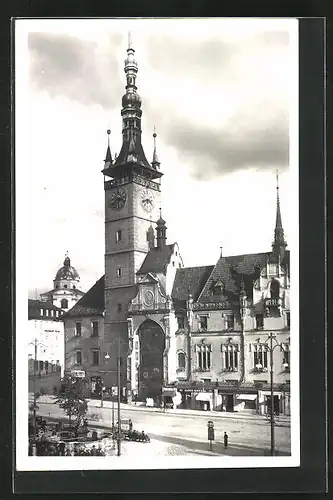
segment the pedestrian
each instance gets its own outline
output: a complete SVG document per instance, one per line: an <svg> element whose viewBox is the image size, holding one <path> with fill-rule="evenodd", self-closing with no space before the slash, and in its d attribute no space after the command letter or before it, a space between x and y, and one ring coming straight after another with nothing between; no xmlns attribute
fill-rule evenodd
<svg viewBox="0 0 333 500"><path fill-rule="evenodd" d="M228 446L228 436L227 432L224 432L224 447L227 448Z"/></svg>
<svg viewBox="0 0 333 500"><path fill-rule="evenodd" d="M97 451L95 446L94 444L91 450L91 454L92 456L96 456L97 455Z"/></svg>
<svg viewBox="0 0 333 500"><path fill-rule="evenodd" d="M133 424L131 419L129 419L129 431L131 432L133 428Z"/></svg>

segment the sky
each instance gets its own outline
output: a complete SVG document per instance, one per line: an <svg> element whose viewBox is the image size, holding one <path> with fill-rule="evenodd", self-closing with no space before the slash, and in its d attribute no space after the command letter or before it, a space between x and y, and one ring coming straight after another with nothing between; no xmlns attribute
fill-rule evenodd
<svg viewBox="0 0 333 500"><path fill-rule="evenodd" d="M25 256L27 264L27 279L30 296L52 288L56 271L62 264L66 251L81 277L81 289L88 290L104 273L104 193L102 172L107 144L106 129L111 129L111 147L113 155L121 149L121 98L125 91L124 61L126 54L128 30L132 32L132 42L139 68L137 79L138 92L142 99L142 142L148 160L152 159L154 125L157 133L157 147L162 173L162 214L167 223L168 243L178 241L185 267L215 264L220 254L229 255L270 251L274 231L276 204L276 169L279 173L282 220L288 244L295 232L297 193L295 173L298 167L291 152L295 141L290 139L297 116L294 106L297 100L297 25L295 20L215 19L141 20L137 19L91 20L19 20L16 25L16 179L20 194L25 192L25 203L16 213L25 219Z"/></svg>

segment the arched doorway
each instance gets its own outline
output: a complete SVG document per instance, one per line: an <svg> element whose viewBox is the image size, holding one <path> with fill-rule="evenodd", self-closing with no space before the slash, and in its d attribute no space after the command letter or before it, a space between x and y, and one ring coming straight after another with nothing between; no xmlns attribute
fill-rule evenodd
<svg viewBox="0 0 333 500"><path fill-rule="evenodd" d="M139 399L153 398L155 399L161 397L161 392L163 384L163 372L164 368L163 363L163 354L165 347L165 336L161 327L155 322L151 320L146 320L139 328L138 332L140 343L140 353L139 378Z"/></svg>

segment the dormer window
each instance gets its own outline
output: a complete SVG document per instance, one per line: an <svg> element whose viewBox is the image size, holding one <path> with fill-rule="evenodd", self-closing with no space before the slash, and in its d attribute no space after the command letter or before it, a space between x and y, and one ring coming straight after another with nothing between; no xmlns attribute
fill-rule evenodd
<svg viewBox="0 0 333 500"><path fill-rule="evenodd" d="M67 289L67 284L66 285L65 283L64 288Z"/></svg>
<svg viewBox="0 0 333 500"><path fill-rule="evenodd" d="M223 283L219 278L213 285L213 293L216 295L221 295L223 292Z"/></svg>

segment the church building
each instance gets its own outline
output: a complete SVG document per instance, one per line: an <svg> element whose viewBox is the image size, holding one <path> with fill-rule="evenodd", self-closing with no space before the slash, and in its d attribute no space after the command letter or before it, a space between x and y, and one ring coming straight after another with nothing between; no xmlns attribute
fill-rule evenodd
<svg viewBox="0 0 333 500"><path fill-rule="evenodd" d="M275 232L271 249L257 254L226 256L221 252L218 261L209 266L184 267L178 243L167 242L167 226L161 207L162 172L156 149L156 136L154 132L154 148L151 163L146 159L141 140L141 101L136 84L138 68L134 50L129 41L125 63L126 86L122 101L122 146L118 157L113 157L109 141L103 170L105 197L105 275L64 316L66 347L66 367L67 371L82 370L91 381L91 390L97 394L103 386L110 392L117 386L117 359L120 358L121 395L124 401L153 399L157 405L166 400L176 407L266 413L272 403L277 413L289 414L290 404L290 260L281 219L278 178ZM270 395L270 369L274 378L274 401Z"/></svg>
<svg viewBox="0 0 333 500"><path fill-rule="evenodd" d="M77 301L81 299L84 294L79 288L80 277L78 272L71 264L70 259L66 253L66 256L62 267L57 272L53 282L54 284L53 289L40 295L41 300L48 302L61 309L67 311L74 306Z"/></svg>

